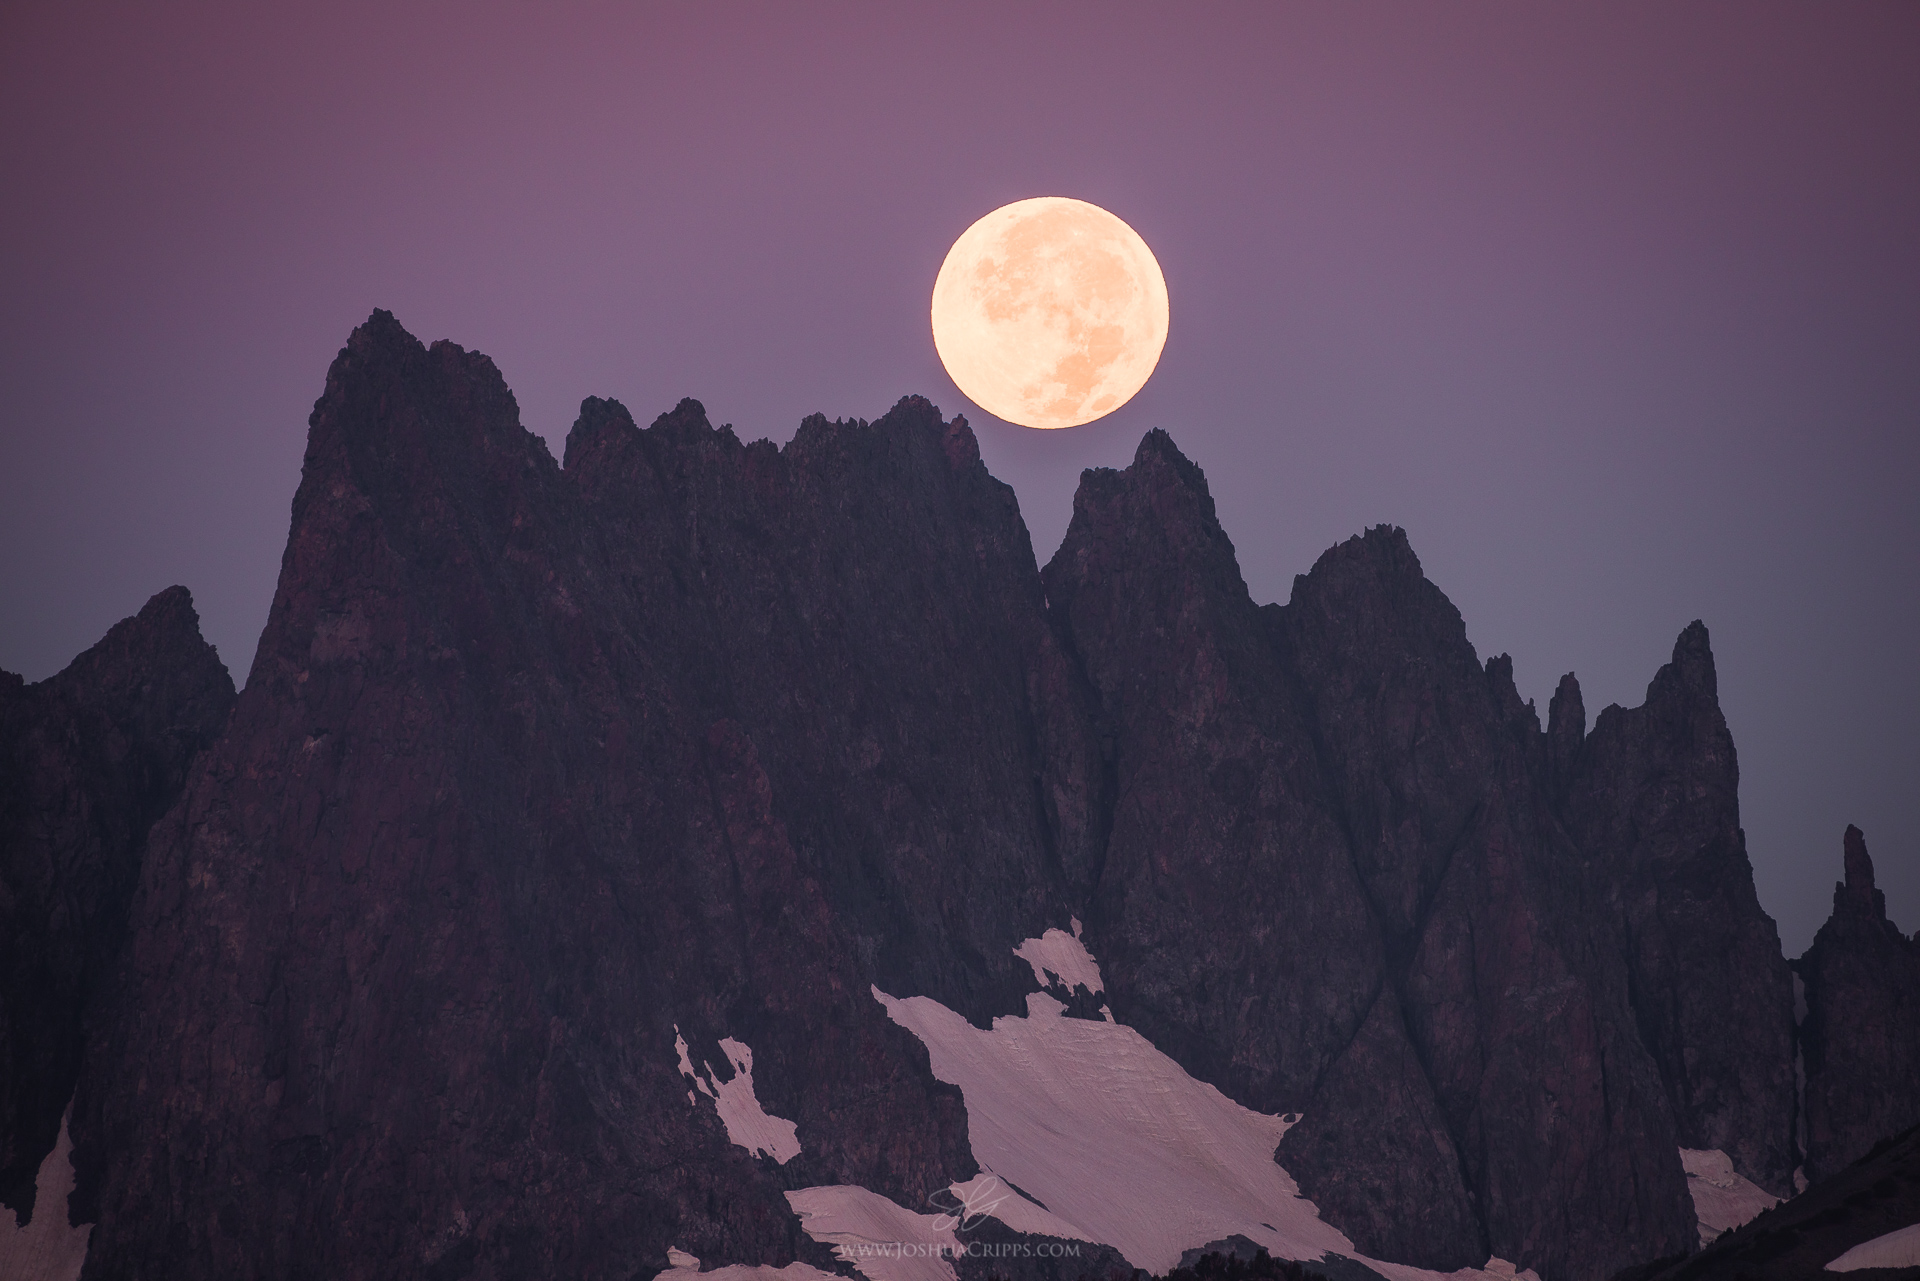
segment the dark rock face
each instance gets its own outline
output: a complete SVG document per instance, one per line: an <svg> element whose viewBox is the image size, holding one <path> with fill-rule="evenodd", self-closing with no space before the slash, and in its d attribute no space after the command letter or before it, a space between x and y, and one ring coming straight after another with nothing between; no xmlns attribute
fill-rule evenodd
<svg viewBox="0 0 1920 1281"><path fill-rule="evenodd" d="M1806 1015L1801 1028L1805 1071L1806 1168L1809 1179L1828 1178L1865 1154L1879 1141L1920 1123L1920 937L1907 938L1886 917L1884 894L1875 888L1872 862L1860 829L1849 825L1844 836L1844 881L1836 884L1833 913L1796 966L1805 983Z"/></svg>
<svg viewBox="0 0 1920 1281"><path fill-rule="evenodd" d="M1022 939L1067 923L1067 883L1091 879L1094 839L1088 768L1094 749L1071 702L1070 668L1046 622L1034 557L1011 490L987 475L964 419L947 426L927 401L909 397L876 424L808 418L785 451L711 430L697 401L686 401L642 433L615 403L590 400L567 445L567 469L605 546L609 573L632 601L654 655L669 665L702 714L748 724L769 774L777 816L884 991L930 995L976 1019L1023 1010L1032 974L1011 950Z"/></svg>
<svg viewBox="0 0 1920 1281"><path fill-rule="evenodd" d="M933 1080L919 1042L887 1020L867 985L930 993L978 1015L1014 1003L1018 940L1066 917L1060 867L1087 861L1042 766L1038 687L1061 678L1027 541L1008 491L985 474L965 428L910 400L877 425L811 422L783 453L710 430L690 401L643 433L612 403L588 402L561 470L530 434L492 364L445 342L426 349L380 313L342 351L316 409L280 587L233 725L153 839L111 1021L93 1048L74 1123L81 1195L99 1213L89 1275L283 1276L632 1275L660 1268L672 1244L710 1261L784 1262L809 1248L779 1194L784 1186L859 1182L912 1206L972 1167L958 1092ZM802 1155L782 1168L735 1148L677 1068L676 1026L702 1061L729 1035L754 1049L760 1102L797 1123Z"/></svg>
<svg viewBox="0 0 1920 1281"><path fill-rule="evenodd" d="M1575 700L1555 741L1569 744L1560 764L1559 812L1619 910L1640 1036L1660 1065L1680 1142L1687 1148L1723 1150L1740 1173L1777 1195L1790 1195L1795 1162L1792 985L1775 926L1759 906L1738 815L1735 748L1717 703L1716 677L1706 629L1697 622L1685 629L1638 709L1607 708L1582 743L1574 726L1579 691L1568 677L1561 690Z"/></svg>
<svg viewBox="0 0 1920 1281"><path fill-rule="evenodd" d="M340 352L315 411L282 574L249 681L222 734L127 831L152 822L118 960L99 984L73 1108L78 1213L96 1220L88 1277L650 1276L674 1245L715 1264L823 1261L780 1195L790 1188L854 1182L912 1208L973 1169L962 1102L869 992L931 996L978 1022L1020 1010L1034 980L1013 946L1079 915L1116 1016L1243 1105L1304 1115L1278 1155L1328 1217L1369 1254L1448 1270L1502 1256L1574 1281L1689 1248L1695 1230L1677 1146L1718 1146L1769 1187L1792 1168L1791 996L1775 937L1752 892L1704 628L1688 629L1639 710L1607 709L1589 735L1577 682L1563 681L1544 733L1501 657L1483 664L1399 531L1381 527L1326 553L1284 607L1253 605L1199 471L1155 431L1125 472L1087 472L1061 552L1040 574L1010 490L987 475L969 429L910 397L878 422L807 420L790 445L743 444L687 400L643 431L617 402L588 399L556 466L489 361L445 342L426 348L378 312ZM676 1035L699 1063L723 1064L721 1037L747 1043L764 1109L797 1123L801 1154L785 1164L746 1153L680 1071Z"/></svg>
<svg viewBox="0 0 1920 1281"><path fill-rule="evenodd" d="M1426 579L1400 531L1378 529L1325 555L1283 610L1250 602L1198 471L1153 432L1126 473L1087 473L1064 546L1046 570L1047 591L1098 694L1116 762L1117 807L1091 927L1116 1011L1198 1075L1262 1110L1305 1112L1280 1154L1307 1194L1369 1253L1447 1268L1482 1263L1490 1250L1564 1276L1603 1276L1656 1250L1684 1248L1692 1225L1658 1068L1639 1040L1610 912L1547 803L1547 743L1500 660L1481 669L1455 610Z"/></svg>
<svg viewBox="0 0 1920 1281"><path fill-rule="evenodd" d="M1251 602L1199 471L1154 431L1126 473L1091 471L1083 478L1067 538L1045 572L1047 592L1097 693L1115 770L1116 808L1089 929L1115 1012L1196 1075L1260 1111L1307 1114L1285 1144L1286 1163L1307 1192L1365 1248L1450 1268L1485 1262L1486 1252L1460 1177L1458 1157L1414 1056L1387 972L1387 957L1318 751L1310 703Z"/></svg>
<svg viewBox="0 0 1920 1281"><path fill-rule="evenodd" d="M84 1017L101 975L120 943L148 829L178 797L193 758L220 732L235 697L228 673L202 638L187 590L176 586L156 596L60 673L33 686L0 672L0 1201L24 1222L34 1213L35 1173L54 1143L80 1069Z"/></svg>
<svg viewBox="0 0 1920 1281"><path fill-rule="evenodd" d="M1315 699L1315 719L1359 868L1379 917L1415 1051L1427 1071L1493 1252L1566 1277L1604 1275L1691 1232L1681 1169L1657 1071L1634 1032L1630 994L1603 904L1550 811L1541 783L1547 744L1531 709L1520 702L1505 658L1478 664L1457 611L1427 580L1399 530L1378 529L1329 551L1269 618Z"/></svg>

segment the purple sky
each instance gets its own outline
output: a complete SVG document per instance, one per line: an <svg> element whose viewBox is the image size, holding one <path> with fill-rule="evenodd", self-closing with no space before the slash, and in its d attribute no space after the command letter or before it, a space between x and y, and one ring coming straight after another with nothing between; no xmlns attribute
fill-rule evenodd
<svg viewBox="0 0 1920 1281"><path fill-rule="evenodd" d="M1125 463L1145 429L1162 425L1205 470L1256 599L1281 599L1324 548L1378 521L1403 525L1484 655L1510 650L1523 695L1544 702L1562 671L1579 673L1589 709L1635 703L1688 620L1707 620L1743 769L1743 813L1762 898L1796 953L1826 915L1846 821L1865 829L1896 922L1920 929L1920 152L1920 7L1913 4L981 5L98 5L12 0L0 26L0 667L43 678L170 582L191 587L210 637L242 679L270 601L312 400L350 327L384 306L424 340L447 337L493 356L518 395L526 424L558 447L584 395L618 396L644 421L689 394L744 436L786 440L806 413L874 417L908 391L970 416L992 471L1016 486L1042 562L1063 536L1079 469ZM1075 196L1114 210L1154 246L1171 290L1172 331L1156 378L1116 416L1063 433L1013 429L967 405L937 364L926 315L933 276L958 232L996 205L1043 193Z"/></svg>

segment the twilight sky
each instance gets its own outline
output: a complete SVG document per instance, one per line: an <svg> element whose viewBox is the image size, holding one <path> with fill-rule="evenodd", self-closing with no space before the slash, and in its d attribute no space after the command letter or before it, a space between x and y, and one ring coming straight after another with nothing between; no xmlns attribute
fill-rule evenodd
<svg viewBox="0 0 1920 1281"><path fill-rule="evenodd" d="M243 680L273 589L311 405L349 329L382 306L426 341L446 337L491 355L556 453L584 395L618 396L643 422L690 394L747 438L788 439L805 414L875 417L908 391L970 416L992 472L1014 485L1043 563L1063 536L1080 468L1125 464L1144 430L1162 425L1204 469L1256 600L1283 599L1324 548L1378 522L1401 524L1483 655L1511 651L1522 694L1544 704L1561 672L1578 672L1589 710L1637 702L1689 619L1708 623L1743 772L1743 816L1762 899L1795 955L1826 916L1845 822L1864 827L1897 923L1920 927L1920 118L1920 6L1911 4L1039 4L100 4L11 0L0 22L0 666L43 679L164 585L186 583L227 665ZM928 295L946 249L975 218L1011 200L1055 193L1102 204L1142 232L1166 271L1173 325L1159 372L1131 405L1088 427L1042 434L996 422L966 402L941 369L929 337Z"/></svg>

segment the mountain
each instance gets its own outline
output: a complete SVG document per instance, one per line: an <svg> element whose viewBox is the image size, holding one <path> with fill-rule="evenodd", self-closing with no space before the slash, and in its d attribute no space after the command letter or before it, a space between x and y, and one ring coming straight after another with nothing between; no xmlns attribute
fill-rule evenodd
<svg viewBox="0 0 1920 1281"><path fill-rule="evenodd" d="M0 1203L27 1221L35 1214L35 1174L56 1139L79 1074L84 1045L83 1021L123 934L148 829L179 797L193 759L220 734L235 698L229 675L202 637L188 591L176 586L158 594L60 673L35 685L0 671Z"/></svg>
<svg viewBox="0 0 1920 1281"><path fill-rule="evenodd" d="M1883 893L1875 888L1873 866L1862 831L1849 825L1843 839L1844 880L1835 886L1833 912L1795 968L1804 984L1805 1013L1801 1038L1805 1077L1806 1172L1810 1178L1825 1178L1856 1161L1884 1137L1920 1124L1920 976L1920 937L1907 938L1887 918Z"/></svg>
<svg viewBox="0 0 1920 1281"><path fill-rule="evenodd" d="M1423 1268L1582 1281L1692 1249L1700 1230L1683 1151L1765 1197L1789 1191L1798 1154L1793 980L1753 890L1706 628L1688 627L1638 709L1606 708L1590 730L1571 676L1541 725L1503 657L1482 661L1400 530L1380 526L1327 552L1280 606L1251 600L1199 469L1153 431L1126 470L1086 472L1062 548L1041 570L1010 489L987 474L968 426L909 396L878 421L807 419L788 446L741 442L689 399L642 429L618 402L588 399L556 463L488 359L445 342L425 346L377 311L336 358L314 412L279 585L244 691L215 721L180 703L168 788L114 793L121 906L81 922L88 962L44 953L83 992L72 1065L8 1125L16 1186L51 1150L72 1093L72 1223L93 1223L85 1276L473 1277L539 1275L812 1281L851 1262L872 1281L1070 1281L1132 1266L1163 1273L1197 1250L1267 1249L1337 1276L1412 1278ZM1915 1094L1913 1080L1831 1059L1820 1070L1853 1089ZM198 689L190 646L149 639L142 657Z"/></svg>
<svg viewBox="0 0 1920 1281"><path fill-rule="evenodd" d="M1578 686L1562 684L1562 716L1547 735L1514 690L1509 662L1476 660L1458 613L1425 577L1402 532L1381 527L1326 553L1284 606L1253 606L1199 475L1162 433L1150 433L1127 473L1089 473L1046 583L1114 728L1120 797L1089 933L1110 968L1114 1010L1200 1076L1264 1111L1305 1112L1279 1157L1331 1219L1374 1254L1451 1269L1497 1256L1535 1263L1550 1275L1602 1275L1639 1258L1682 1250L1694 1231L1678 1149L1701 1134L1725 1140L1750 1178L1783 1186L1791 1175L1791 987L1772 924L1760 911L1737 830L1732 746L1718 713L1704 627L1691 627L1636 712L1608 709L1590 740L1573 720ZM1709 968L1688 969L1654 941L1701 923L1760 950ZM1729 1042L1776 1068L1757 1093L1740 1074L1761 1076ZM1681 873L1711 882L1699 900Z"/></svg>

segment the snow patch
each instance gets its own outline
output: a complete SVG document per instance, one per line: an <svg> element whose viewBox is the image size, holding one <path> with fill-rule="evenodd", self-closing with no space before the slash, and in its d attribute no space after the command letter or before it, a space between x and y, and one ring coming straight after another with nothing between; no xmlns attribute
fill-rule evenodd
<svg viewBox="0 0 1920 1281"><path fill-rule="evenodd" d="M1763 1211L1778 1204L1779 1200L1734 1171L1729 1157L1719 1149L1695 1150L1681 1148L1680 1154L1688 1179L1687 1185L1695 1207L1700 1244L1704 1247L1723 1234L1746 1223Z"/></svg>
<svg viewBox="0 0 1920 1281"><path fill-rule="evenodd" d="M93 1226L71 1227L68 1220L68 1202L74 1183L68 1122L72 1104L68 1105L54 1147L37 1170L35 1207L31 1221L23 1228L18 1225L15 1213L0 1207L0 1275L15 1281L76 1281L87 1253Z"/></svg>
<svg viewBox="0 0 1920 1281"><path fill-rule="evenodd" d="M771 1156L778 1164L784 1164L801 1152L796 1123L766 1113L755 1096L752 1077L752 1052L748 1046L732 1038L721 1038L719 1045L733 1068L733 1079L724 1082L714 1079L710 1065L702 1065L704 1073L693 1066L687 1044L676 1024L675 1041L681 1073L690 1078L696 1089L712 1098L731 1141L754 1154ZM689 1090L689 1106L697 1103L695 1095Z"/></svg>
<svg viewBox="0 0 1920 1281"><path fill-rule="evenodd" d="M1043 1204L1048 1227L1019 1229L1113 1245L1135 1266L1160 1274L1177 1265L1184 1250L1239 1234L1285 1259L1320 1261L1331 1253L1354 1259L1396 1281L1536 1279L1498 1258L1483 1268L1447 1274L1368 1259L1340 1231L1325 1223L1273 1155L1292 1121L1248 1110L1193 1078L1136 1031L1118 1023L1064 1018L1062 1003L1043 993L1029 994L1027 1017L1001 1017L985 1032L929 997L894 998L875 988L873 994L892 1019L926 1043L934 1076L963 1090L974 1157L984 1172L1022 1189ZM1056 930L1015 950L1039 971L1076 964L1060 954L1072 942L1097 979L1098 971L1078 940ZM1038 1208L1023 1199L985 1211L1031 1222ZM1048 961L1032 962L1027 949L1035 942Z"/></svg>
<svg viewBox="0 0 1920 1281"><path fill-rule="evenodd" d="M1073 934L1057 928L1048 929L1040 938L1025 940L1012 951L1032 968L1036 982L1045 987L1057 984L1071 991L1082 985L1098 996L1103 990L1103 981L1098 965L1079 937L1081 923L1075 918Z"/></svg>
<svg viewBox="0 0 1920 1281"><path fill-rule="evenodd" d="M779 1268L765 1265L728 1265L702 1273L699 1269L700 1259L685 1251L670 1247L668 1251L669 1269L659 1275L677 1281L691 1281L695 1276L704 1281L843 1281L843 1279L807 1264L797 1261Z"/></svg>
<svg viewBox="0 0 1920 1281"><path fill-rule="evenodd" d="M1824 1270L1832 1272L1847 1272L1875 1268L1894 1268L1920 1265L1920 1223L1894 1231L1855 1246L1827 1264Z"/></svg>
<svg viewBox="0 0 1920 1281"><path fill-rule="evenodd" d="M861 1187L840 1184L790 1191L785 1194L809 1238L834 1246L838 1257L851 1264L870 1281L956 1281L951 1259L962 1251L952 1216L916 1214L877 1193Z"/></svg>

